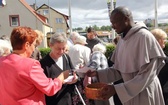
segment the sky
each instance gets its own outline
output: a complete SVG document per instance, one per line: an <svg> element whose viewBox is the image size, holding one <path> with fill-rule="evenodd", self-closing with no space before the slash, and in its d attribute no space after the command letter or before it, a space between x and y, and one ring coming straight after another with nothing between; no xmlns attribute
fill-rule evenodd
<svg viewBox="0 0 168 105"><path fill-rule="evenodd" d="M60 12L69 16L69 1L71 1L71 14L72 24L72 28L82 27L83 28L90 26L96 25L100 27L101 26L105 25L110 25L111 23L110 24L108 9L107 4L107 0L26 0L27 3L31 5L36 2L36 4L39 8L42 4L46 4L50 6L56 10ZM132 11L133 17L135 21L143 21L148 18L153 19L155 18L155 0L116 0L116 7L121 6L125 6L129 8ZM157 0L158 2L158 7L157 11L158 17L158 23L168 23L168 0Z"/></svg>

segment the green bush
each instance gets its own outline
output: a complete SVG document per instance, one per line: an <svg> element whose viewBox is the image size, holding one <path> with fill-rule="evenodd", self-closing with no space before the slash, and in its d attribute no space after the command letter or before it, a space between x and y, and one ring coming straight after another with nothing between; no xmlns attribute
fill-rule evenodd
<svg viewBox="0 0 168 105"><path fill-rule="evenodd" d="M106 51L105 55L108 59L113 51L114 51L115 47L114 45L110 43L111 44L106 45Z"/></svg>
<svg viewBox="0 0 168 105"><path fill-rule="evenodd" d="M40 48L40 50L42 58L47 55L50 51L50 48Z"/></svg>
<svg viewBox="0 0 168 105"><path fill-rule="evenodd" d="M165 48L163 49L166 55L168 55L168 41L165 45Z"/></svg>

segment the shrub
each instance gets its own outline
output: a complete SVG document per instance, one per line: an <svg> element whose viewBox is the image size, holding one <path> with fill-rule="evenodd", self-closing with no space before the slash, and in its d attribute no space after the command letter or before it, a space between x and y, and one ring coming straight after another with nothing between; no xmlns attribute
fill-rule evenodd
<svg viewBox="0 0 168 105"><path fill-rule="evenodd" d="M113 51L114 51L115 47L112 43L108 44L106 46L106 51L105 55L108 59Z"/></svg>
<svg viewBox="0 0 168 105"><path fill-rule="evenodd" d="M42 58L47 55L50 51L50 48L40 48L40 50Z"/></svg>
<svg viewBox="0 0 168 105"><path fill-rule="evenodd" d="M165 54L168 55L168 41L165 45L165 48L163 49Z"/></svg>

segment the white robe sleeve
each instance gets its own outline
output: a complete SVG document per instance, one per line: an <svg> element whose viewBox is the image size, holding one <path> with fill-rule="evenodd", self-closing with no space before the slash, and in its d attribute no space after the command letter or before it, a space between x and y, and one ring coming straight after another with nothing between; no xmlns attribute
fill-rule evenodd
<svg viewBox="0 0 168 105"><path fill-rule="evenodd" d="M122 78L121 77L121 76L119 72L115 69L111 67L109 68L108 68L96 71L98 72L98 77L100 82L109 83L116 81Z"/></svg>
<svg viewBox="0 0 168 105"><path fill-rule="evenodd" d="M130 100L140 93L144 90L153 82L155 77L157 77L158 71L164 66L164 62L163 59L155 58L153 58L150 63L147 64L142 67L141 68L141 69L133 79L130 79L130 80L123 83L122 83L115 85L114 84L115 88L115 89L122 103L124 103Z"/></svg>

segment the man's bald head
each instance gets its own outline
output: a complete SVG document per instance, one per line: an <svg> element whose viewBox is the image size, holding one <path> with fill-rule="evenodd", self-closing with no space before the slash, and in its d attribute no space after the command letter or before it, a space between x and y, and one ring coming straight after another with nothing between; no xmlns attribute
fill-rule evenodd
<svg viewBox="0 0 168 105"><path fill-rule="evenodd" d="M127 7L123 6L120 6L116 8L111 12L111 16L117 13L118 14L119 14L125 17L130 18L128 19L133 21L132 13Z"/></svg>
<svg viewBox="0 0 168 105"><path fill-rule="evenodd" d="M126 7L122 6L116 8L111 12L110 21L112 24L112 28L119 34L124 33L126 34L131 28L132 26L133 28L134 23L131 11Z"/></svg>

